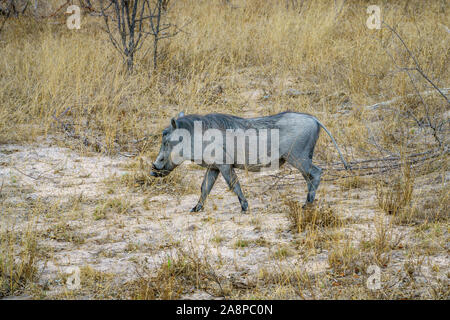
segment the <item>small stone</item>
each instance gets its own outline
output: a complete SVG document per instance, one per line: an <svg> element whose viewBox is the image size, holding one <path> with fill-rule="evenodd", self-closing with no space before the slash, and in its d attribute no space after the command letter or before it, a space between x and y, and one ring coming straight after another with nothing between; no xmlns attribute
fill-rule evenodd
<svg viewBox="0 0 450 320"><path fill-rule="evenodd" d="M193 224L194 225L191 225L188 227L187 228L188 231L195 231L198 227L197 226Z"/></svg>
<svg viewBox="0 0 450 320"><path fill-rule="evenodd" d="M26 196L26 200L31 201L36 201L38 198L39 197L35 194L30 194Z"/></svg>
<svg viewBox="0 0 450 320"><path fill-rule="evenodd" d="M312 95L316 93L315 91L301 91L296 89L290 88L285 91L285 95L293 97L296 97L302 95Z"/></svg>
<svg viewBox="0 0 450 320"><path fill-rule="evenodd" d="M294 97L299 96L304 94L303 92L295 89L290 88L292 89L287 89L285 92L286 95L292 97Z"/></svg>

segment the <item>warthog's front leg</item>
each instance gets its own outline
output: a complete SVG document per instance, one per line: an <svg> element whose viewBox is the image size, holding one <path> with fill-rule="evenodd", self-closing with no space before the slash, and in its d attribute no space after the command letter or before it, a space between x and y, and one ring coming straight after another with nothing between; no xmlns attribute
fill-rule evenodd
<svg viewBox="0 0 450 320"><path fill-rule="evenodd" d="M203 207L204 203L212 188L218 176L220 170L208 168L204 177L201 188L201 195L199 200L196 206L190 210L192 211L190 212L196 212L200 211Z"/></svg>
<svg viewBox="0 0 450 320"><path fill-rule="evenodd" d="M233 168L229 165L220 165L219 169L228 185L230 189L234 191L236 195L237 195L241 205L242 211L247 211L248 207L248 203L243 194L239 183L238 178Z"/></svg>

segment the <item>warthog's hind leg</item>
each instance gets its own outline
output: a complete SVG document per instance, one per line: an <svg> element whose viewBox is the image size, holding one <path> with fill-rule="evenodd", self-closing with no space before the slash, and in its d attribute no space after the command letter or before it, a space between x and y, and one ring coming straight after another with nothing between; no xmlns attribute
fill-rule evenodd
<svg viewBox="0 0 450 320"><path fill-rule="evenodd" d="M244 212L248 210L248 203L242 191L239 183L238 178L233 168L229 165L220 165L219 169L228 185L231 190L233 190L236 195L237 195L240 202L242 211L244 211Z"/></svg>
<svg viewBox="0 0 450 320"><path fill-rule="evenodd" d="M288 162L299 170L302 174L307 183L308 192L306 200L304 207L314 201L316 192L319 186L321 178L322 170L321 168L312 164L312 160L308 158L300 160L292 157L288 158Z"/></svg>
<svg viewBox="0 0 450 320"><path fill-rule="evenodd" d="M218 176L220 170L208 168L204 177L204 179L201 186L201 195L199 200L197 204L194 208L191 209L191 212L197 212L201 210L202 210L204 203L212 188Z"/></svg>
<svg viewBox="0 0 450 320"><path fill-rule="evenodd" d="M306 202L306 204L314 202L316 190L318 189L320 182L322 172L321 168L314 165L311 165L311 167L308 174L304 176L308 184L308 192Z"/></svg>

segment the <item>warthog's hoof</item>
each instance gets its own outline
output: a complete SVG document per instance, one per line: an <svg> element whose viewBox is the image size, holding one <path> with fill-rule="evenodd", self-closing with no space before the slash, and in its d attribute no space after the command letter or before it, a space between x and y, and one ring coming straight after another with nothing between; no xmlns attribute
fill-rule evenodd
<svg viewBox="0 0 450 320"><path fill-rule="evenodd" d="M313 202L306 202L302 207L302 209L308 209L312 207L313 207Z"/></svg>
<svg viewBox="0 0 450 320"><path fill-rule="evenodd" d="M245 200L245 202L241 204L242 213L246 213L248 210L248 204Z"/></svg>
<svg viewBox="0 0 450 320"><path fill-rule="evenodd" d="M199 204L198 204L189 211L191 212L198 212L202 210L203 209L203 205Z"/></svg>

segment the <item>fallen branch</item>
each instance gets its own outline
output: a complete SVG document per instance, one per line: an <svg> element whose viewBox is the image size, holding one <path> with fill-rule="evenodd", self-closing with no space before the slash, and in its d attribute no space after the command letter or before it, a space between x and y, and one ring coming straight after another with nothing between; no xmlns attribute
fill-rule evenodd
<svg viewBox="0 0 450 320"><path fill-rule="evenodd" d="M379 102L372 105L367 106L363 107L370 110L375 110L381 107L385 107L390 105L402 99L404 97L396 97L392 99L391 100ZM421 95L430 95L437 92L434 90L427 90L429 91L420 92ZM450 88L441 88L440 91L446 94L450 94ZM416 95L415 92L414 94L409 94L405 96L407 97L411 97Z"/></svg>
<svg viewBox="0 0 450 320"><path fill-rule="evenodd" d="M49 172L54 170L54 168L52 168L41 173L35 177L22 171L13 165L12 168L14 169L21 174L25 176L34 180L38 180L42 178L46 178L46 179L51 181L54 182L54 179L47 177L43 177L45 176L43 175Z"/></svg>
<svg viewBox="0 0 450 320"><path fill-rule="evenodd" d="M348 164L352 166L352 168L360 164L366 163L381 162L388 162L397 161L402 159L402 157L398 156L390 156L383 158L369 159L353 161L348 162ZM424 152L416 153L407 156L407 159L412 159L418 157L427 155L432 154L438 154L441 152L438 148L433 150L429 150ZM346 169L338 167L342 165L340 162L336 162L329 165L337 167L332 169L334 170L339 171L343 171ZM323 164L322 166L327 169L331 169L332 168L327 168L327 164ZM357 169L359 168L354 168Z"/></svg>
<svg viewBox="0 0 450 320"><path fill-rule="evenodd" d="M340 167L342 163L333 163L329 165L325 164L320 164L323 169L331 178L322 179L322 181L334 181L346 178L367 176L374 175L378 175L400 168L404 162L412 167L416 167L423 164L427 161L432 161L443 155L450 154L448 148L444 149L444 153L439 147L438 149L412 154L405 157L391 156L385 158L371 159L367 159L349 162L352 168L351 174L336 174L332 172L348 172L350 171ZM275 187L287 186L291 185L285 181L298 181L298 177L289 177L293 174L298 173L290 167L287 172L280 175L281 174L272 174L268 176L277 180L262 192L264 193ZM365 165L369 163L374 163L374 165Z"/></svg>
<svg viewBox="0 0 450 320"><path fill-rule="evenodd" d="M62 9L66 6L68 6L70 4L70 0L68 0L58 8L51 14L47 16L41 16L42 19L50 18L56 16L61 10Z"/></svg>

